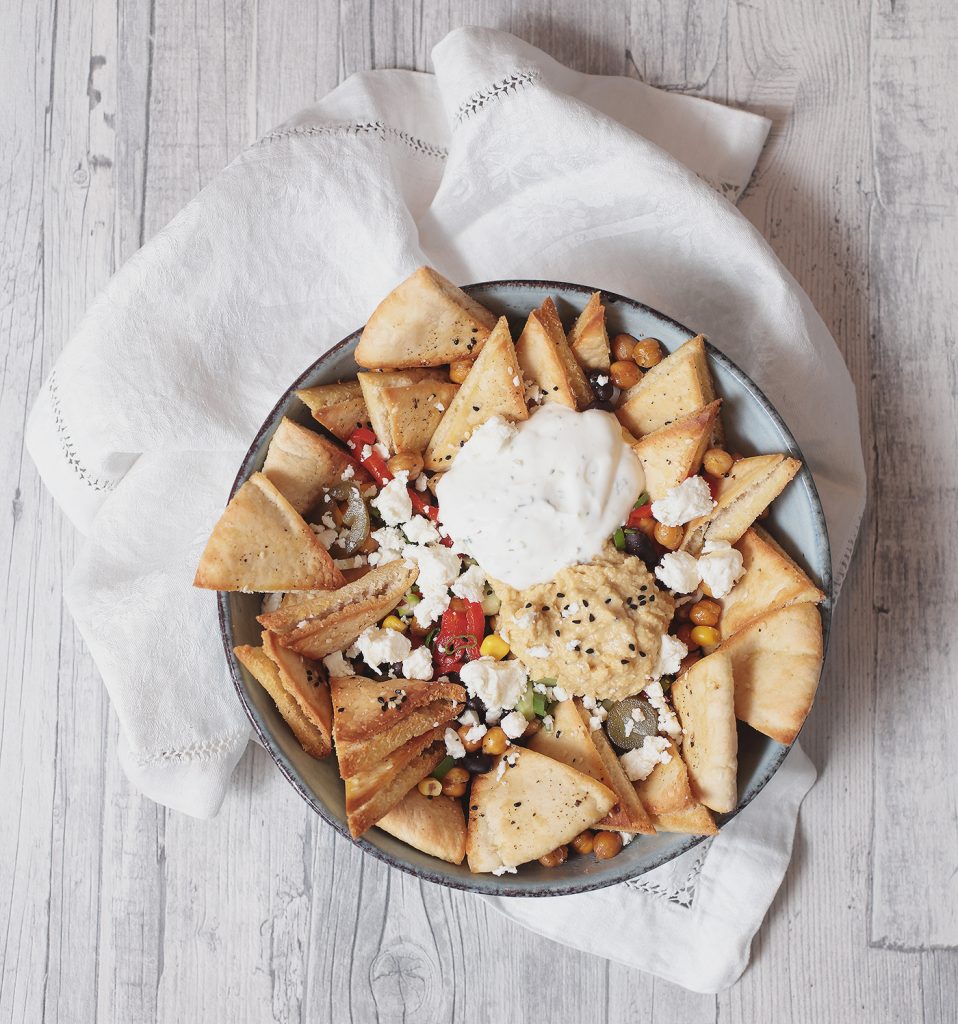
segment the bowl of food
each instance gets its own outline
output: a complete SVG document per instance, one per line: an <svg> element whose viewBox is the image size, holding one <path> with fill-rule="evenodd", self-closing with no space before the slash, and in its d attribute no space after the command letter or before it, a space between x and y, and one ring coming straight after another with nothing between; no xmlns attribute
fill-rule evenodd
<svg viewBox="0 0 958 1024"><path fill-rule="evenodd" d="M645 873L714 834L761 790L781 764L812 706L831 620L831 568L825 519L811 474L784 422L754 383L707 340L635 300L577 285L548 281L498 281L460 289L429 268L420 268L382 301L365 325L322 355L282 396L249 449L197 570L196 585L218 591L221 633L236 690L259 737L285 777L321 817L368 852L392 865L441 884L496 895L559 895L606 886Z"/></svg>

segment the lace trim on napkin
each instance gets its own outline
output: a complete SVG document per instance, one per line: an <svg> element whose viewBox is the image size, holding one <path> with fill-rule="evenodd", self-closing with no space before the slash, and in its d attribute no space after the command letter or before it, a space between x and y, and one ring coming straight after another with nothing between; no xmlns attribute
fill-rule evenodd
<svg viewBox="0 0 958 1024"><path fill-rule="evenodd" d="M78 476L91 488L99 492L110 492L118 485L118 479L110 480L103 480L91 473L81 462L74 442L63 417L59 394L58 380L55 368L50 374L47 384L54 420L55 428L62 452L67 462Z"/></svg>
<svg viewBox="0 0 958 1024"><path fill-rule="evenodd" d="M130 760L139 767L144 768L163 762L209 761L227 753L239 743L246 743L249 737L248 729L231 733L212 739L195 743L183 748L157 751L156 753L139 755L131 752Z"/></svg>
<svg viewBox="0 0 958 1024"><path fill-rule="evenodd" d="M691 909L696 896L697 884L712 844L710 839L700 845L697 855L691 864L687 875L680 885L672 887L640 878L626 881L626 885L635 890L659 898L686 909Z"/></svg>
<svg viewBox="0 0 958 1024"><path fill-rule="evenodd" d="M396 128L381 121L369 121L341 124L305 125L276 130L263 137L254 144L258 147L290 137L340 134L345 135L356 135L375 134L382 140L391 139L401 143L421 155L442 160L447 158L448 150L444 147L433 144L412 135L404 130Z"/></svg>
<svg viewBox="0 0 958 1024"><path fill-rule="evenodd" d="M455 123L459 124L476 114L492 101L497 100L507 95L513 95L522 88L536 83L541 78L541 72L536 69L523 71L517 70L499 81L485 88L476 91L460 105L454 116Z"/></svg>

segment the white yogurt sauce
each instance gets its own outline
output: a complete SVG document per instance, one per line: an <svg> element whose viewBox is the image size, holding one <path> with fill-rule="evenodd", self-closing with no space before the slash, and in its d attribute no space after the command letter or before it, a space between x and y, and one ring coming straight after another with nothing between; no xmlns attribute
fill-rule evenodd
<svg viewBox="0 0 958 1024"><path fill-rule="evenodd" d="M551 403L536 410L527 421L515 425L496 416L478 428L458 453L451 469L444 475L437 488L441 521L458 549L474 557L487 574L520 589L551 580L561 568L591 560L626 519L645 483L640 461L624 441L616 417L596 409L581 413Z"/></svg>

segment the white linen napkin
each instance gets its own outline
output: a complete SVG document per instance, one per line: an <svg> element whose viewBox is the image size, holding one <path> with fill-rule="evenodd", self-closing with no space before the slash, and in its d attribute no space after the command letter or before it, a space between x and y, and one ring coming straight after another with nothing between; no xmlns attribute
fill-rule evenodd
<svg viewBox="0 0 958 1024"><path fill-rule="evenodd" d="M359 74L247 150L118 272L89 311L43 386L29 421L26 441L44 480L87 540L66 588L67 602L100 669L121 723L123 768L133 783L158 802L200 817L215 814L250 733L221 654L213 595L191 589L193 570L247 445L281 392L317 356L364 321L378 299L420 263L429 262L459 283L511 277L553 278L589 284L638 298L707 335L754 378L780 410L809 459L826 510L838 586L853 548L864 499L864 472L853 387L836 346L808 300L759 235L732 206L747 182L770 127L765 119L689 97L665 94L629 79L579 75L505 32L466 28L452 33L433 52L435 75L390 70ZM695 910L700 925L728 910L720 894L725 886L752 909L724 932L735 955L712 951L723 969L687 973L631 938L649 908L623 918L608 911L616 892L538 902L534 920L519 904L503 906L516 919L553 935L574 899L576 914L600 922L588 948L608 957L629 946L634 963L688 985L728 983L744 962L748 944L784 873L798 805L812 778L804 756L795 752L774 780L789 796L762 797L713 842L697 875ZM655 925L682 934L663 909Z"/></svg>

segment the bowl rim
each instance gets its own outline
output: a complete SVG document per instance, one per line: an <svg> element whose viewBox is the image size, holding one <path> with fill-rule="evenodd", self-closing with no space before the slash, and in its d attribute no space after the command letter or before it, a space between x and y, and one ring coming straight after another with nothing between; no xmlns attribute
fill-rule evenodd
<svg viewBox="0 0 958 1024"><path fill-rule="evenodd" d="M550 897L594 891L637 878L691 850L713 836L688 836L639 869L601 878L559 879L548 889L490 883L485 874L477 876L487 880L482 887L399 858L361 837L353 839L346 826L335 818L294 770L247 698L242 675L231 644L232 622L228 592L217 592L217 600L220 635L234 688L256 735L282 775L313 811L340 835L375 858L412 876L451 888L487 896L522 897ZM823 654L819 678L820 685L827 658L834 595L831 551L825 515L816 484L801 449L781 415L757 384L732 360L706 339L707 354L738 380L787 441L788 453L802 462L794 481L803 483L809 500L823 571L819 583L827 598L818 606L822 616ZM587 298L598 290L605 304L623 304L665 323L691 340L696 334L680 322L635 299L600 288L557 280L512 278L462 285L462 290L471 295L488 289L513 287L572 292ZM317 369L359 339L364 327L359 327L318 356L282 393L262 423L241 462L228 496L230 500L253 471L252 465L267 433L274 429L277 415L286 409L295 391L303 387ZM757 797L780 768L804 727L804 721L791 744L780 746L749 794L731 811L720 816L719 832Z"/></svg>

